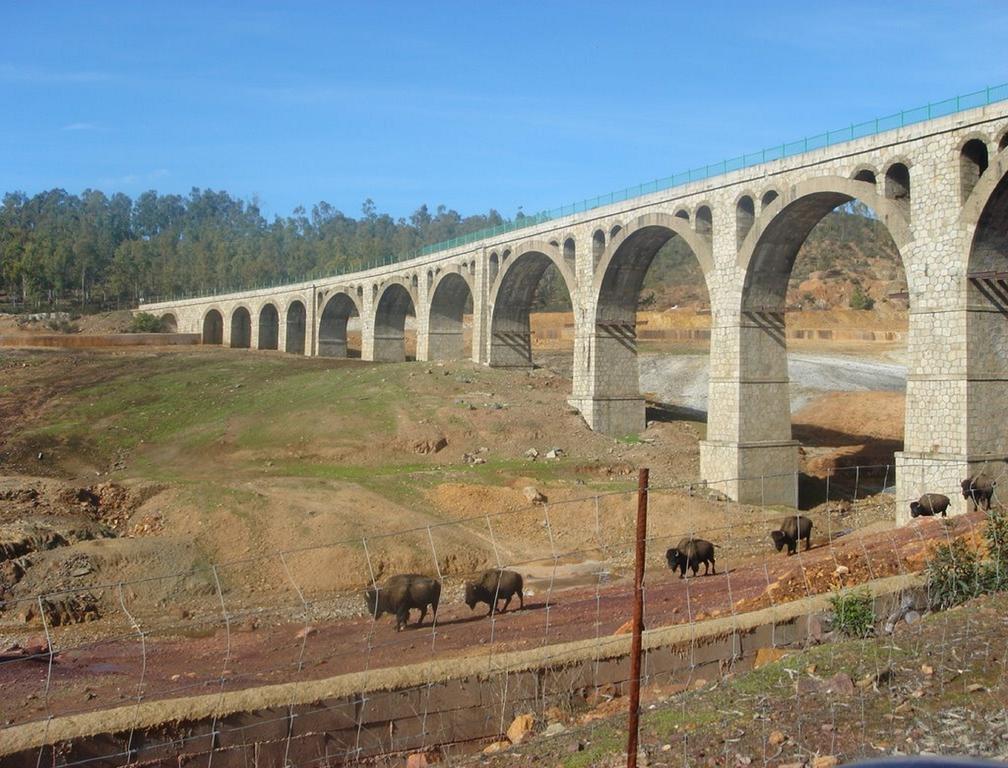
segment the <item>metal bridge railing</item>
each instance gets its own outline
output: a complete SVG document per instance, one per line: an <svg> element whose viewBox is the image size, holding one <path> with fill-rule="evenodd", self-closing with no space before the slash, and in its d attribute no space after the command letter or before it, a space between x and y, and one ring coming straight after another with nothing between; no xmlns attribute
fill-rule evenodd
<svg viewBox="0 0 1008 768"><path fill-rule="evenodd" d="M363 266L360 271L398 263L476 242L510 232L533 227L552 220L655 193L769 162L795 156L968 110L1008 100L1008 82L907 110L784 143L611 192L519 218L397 255L392 255ZM233 287L152 300L157 301L178 300L275 287L337 277L345 273L327 274L320 270L314 270L299 278L255 286Z"/></svg>

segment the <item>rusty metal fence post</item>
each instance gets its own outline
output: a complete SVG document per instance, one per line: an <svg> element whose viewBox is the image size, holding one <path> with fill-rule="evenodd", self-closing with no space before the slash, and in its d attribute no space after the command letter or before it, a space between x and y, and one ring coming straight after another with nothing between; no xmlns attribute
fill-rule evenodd
<svg viewBox="0 0 1008 768"><path fill-rule="evenodd" d="M630 677L628 733L627 752L627 768L637 768L641 666L642 633L643 625L643 586L646 546L649 468L640 468L638 478L638 503L635 540L636 544L633 611L632 624L632 645L630 657L631 668Z"/></svg>

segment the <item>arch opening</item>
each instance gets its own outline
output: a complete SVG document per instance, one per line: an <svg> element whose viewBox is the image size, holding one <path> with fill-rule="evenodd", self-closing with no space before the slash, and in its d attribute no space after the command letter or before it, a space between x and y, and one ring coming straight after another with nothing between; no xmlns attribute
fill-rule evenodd
<svg viewBox="0 0 1008 768"><path fill-rule="evenodd" d="M605 234L601 229L594 232L592 238L592 248L593 268L597 267L605 250L606 240Z"/></svg>
<svg viewBox="0 0 1008 768"><path fill-rule="evenodd" d="M215 309L211 309L206 315L203 321L202 336L202 343L209 345L223 345L223 319L221 313Z"/></svg>
<svg viewBox="0 0 1008 768"><path fill-rule="evenodd" d="M489 364L494 367L515 367L519 368L546 367L565 375L570 375L574 336L572 304L565 279L550 257L540 251L529 251L512 259L502 274L500 284L494 296L491 318Z"/></svg>
<svg viewBox="0 0 1008 768"><path fill-rule="evenodd" d="M450 273L440 280L432 295L428 325L428 360L447 360L472 358L472 323L473 297L468 283L460 274Z"/></svg>
<svg viewBox="0 0 1008 768"><path fill-rule="evenodd" d="M862 169L854 173L853 180L860 181L876 185L877 181L876 175L871 169Z"/></svg>
<svg viewBox="0 0 1008 768"><path fill-rule="evenodd" d="M885 176L885 197L894 201L901 207L905 214L909 212L911 196L911 182L909 168L904 163L895 163L887 169Z"/></svg>
<svg viewBox="0 0 1008 768"><path fill-rule="evenodd" d="M999 140L998 145L998 150L1001 151L1008 148L1008 132L1005 132Z"/></svg>
<svg viewBox="0 0 1008 768"><path fill-rule="evenodd" d="M304 355L306 348L307 322L307 315L304 303L299 300L294 300L288 307L286 315L285 351L292 354Z"/></svg>
<svg viewBox="0 0 1008 768"><path fill-rule="evenodd" d="M233 312L231 318L231 327L230 348L247 349L251 347L251 316L247 308L243 307L238 307Z"/></svg>
<svg viewBox="0 0 1008 768"><path fill-rule="evenodd" d="M356 304L349 295L343 292L338 292L329 298L324 307L320 318L318 338L318 356L323 357L360 357L360 330L359 315Z"/></svg>
<svg viewBox="0 0 1008 768"><path fill-rule="evenodd" d="M712 214L710 207L703 205L698 208L695 215L695 231L699 234L707 236L711 236L713 231Z"/></svg>
<svg viewBox="0 0 1008 768"><path fill-rule="evenodd" d="M969 456L1008 456L1008 425L1003 417L1003 404L1008 396L1008 174L1001 178L988 199L977 221L968 261L967 306L967 386L966 451Z"/></svg>
<svg viewBox="0 0 1008 768"><path fill-rule="evenodd" d="M384 362L401 362L415 357L415 317L416 311L412 297L406 287L398 283L391 283L382 292L376 306L374 325L374 345L373 360ZM409 320L410 339L407 339L407 326Z"/></svg>
<svg viewBox="0 0 1008 768"><path fill-rule="evenodd" d="M764 193L761 199L761 210L764 210L770 206L779 196L778 191L771 189Z"/></svg>
<svg viewBox="0 0 1008 768"><path fill-rule="evenodd" d="M669 421L705 419L706 393L697 398L694 378L706 369L710 338L710 298L700 261L688 243L667 225L649 224L632 231L612 252L599 285L593 339L591 426L610 435L631 435L643 430L647 419ZM652 402L646 403L642 392L652 393Z"/></svg>
<svg viewBox="0 0 1008 768"><path fill-rule="evenodd" d="M499 258L496 252L490 254L489 259L489 281L491 286L496 279L499 272L500 264Z"/></svg>
<svg viewBox="0 0 1008 768"><path fill-rule="evenodd" d="M739 350L740 399L751 405L738 413L740 442L779 446L781 468L794 461L801 475L796 489L793 480L781 479L780 488L749 488L748 498L770 493L774 498L796 498L801 508L808 508L824 501L827 477L833 499L871 489L877 493L894 478L883 470L843 471L856 465L883 467L895 464L894 454L903 449L908 325L906 274L899 249L886 225L869 205L841 191L821 191L801 196L781 209L763 230L749 260L743 290ZM794 439L802 448L801 455L787 445Z"/></svg>
<svg viewBox="0 0 1008 768"><path fill-rule="evenodd" d="M268 303L261 308L259 316L259 328L258 349L263 350L277 350L279 346L279 314L274 304Z"/></svg>
<svg viewBox="0 0 1008 768"><path fill-rule="evenodd" d="M740 198L736 205L736 232L737 246L741 246L752 227L755 220L755 206L752 198L747 195Z"/></svg>
<svg viewBox="0 0 1008 768"><path fill-rule="evenodd" d="M960 171L961 199L964 203L969 197L983 173L987 170L989 162L987 144L979 139L972 139L964 144L960 153Z"/></svg>
<svg viewBox="0 0 1008 768"><path fill-rule="evenodd" d="M166 333L178 333L178 325L176 316L171 313L166 313L160 318L161 328L161 332Z"/></svg>

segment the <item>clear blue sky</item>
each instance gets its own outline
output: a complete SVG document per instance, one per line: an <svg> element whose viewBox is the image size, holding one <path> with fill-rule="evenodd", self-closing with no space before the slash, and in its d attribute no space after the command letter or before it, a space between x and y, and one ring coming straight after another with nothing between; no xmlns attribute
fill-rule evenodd
<svg viewBox="0 0 1008 768"><path fill-rule="evenodd" d="M369 196L381 211L405 217L420 204L445 204L465 214L496 208L507 216L547 208L845 124L1008 81L1008 1L944 2L677 2L392 3L0 2L3 38L0 48L0 191L95 188L135 195L147 189L186 194L192 186L226 190L246 199L257 196L267 214L288 215L295 206L324 200L355 217Z"/></svg>

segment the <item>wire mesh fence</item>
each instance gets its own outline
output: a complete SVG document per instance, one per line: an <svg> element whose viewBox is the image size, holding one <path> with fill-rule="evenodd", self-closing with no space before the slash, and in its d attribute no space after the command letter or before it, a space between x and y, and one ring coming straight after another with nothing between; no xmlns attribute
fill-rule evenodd
<svg viewBox="0 0 1008 768"><path fill-rule="evenodd" d="M947 519L931 515L894 528L893 509L916 500L893 497L891 467L835 469L822 503L795 516L794 510L738 504L696 484L649 485L643 588L644 651L640 677L631 674L630 651L637 491L613 490L336 542L321 543L140 579L12 597L0 606L0 632L23 638L25 620L38 640L7 647L0 656L0 678L8 695L0 703L0 765L296 765L401 764L408 753L459 765L486 758L484 748L515 749L529 730L563 745L575 734L582 765L604 764L606 749L627 735L611 717L626 710L625 694L635 678L644 689L643 746L650 764L693 765L716 733L721 764L778 763L784 750L805 760L824 752L848 758L876 754L879 721L904 739L908 678L893 671L914 651L929 649L932 687L942 690L975 666L988 674L976 695L989 695L992 722L1006 714L989 678L1003 679L1008 641L970 613L927 623L902 617L928 611L931 583L920 574L937 546L981 538L988 512L982 509ZM890 643L852 650L837 640L843 622L860 621L864 636L887 618L905 631ZM742 674L784 651L815 651L820 673L779 661L754 678ZM995 483L1005 473L1001 464L983 469ZM811 521L809 538L788 524ZM273 573L268 582L248 577ZM734 746L749 741L745 756Z"/></svg>

